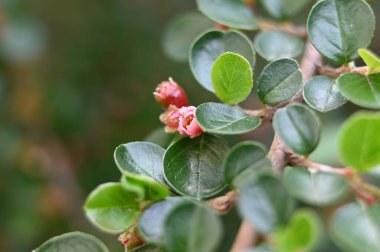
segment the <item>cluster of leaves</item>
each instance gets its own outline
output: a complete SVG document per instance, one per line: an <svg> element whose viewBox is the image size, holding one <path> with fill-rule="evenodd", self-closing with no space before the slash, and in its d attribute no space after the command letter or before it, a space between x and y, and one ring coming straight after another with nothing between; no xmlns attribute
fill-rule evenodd
<svg viewBox="0 0 380 252"><path fill-rule="evenodd" d="M226 0L197 0L198 7L209 18L231 29L226 31L213 29L202 33L194 40L189 35L196 36L212 23L203 17L198 19L199 14L187 15L176 19L165 34L164 42L167 53L177 60L189 59L191 69L196 79L205 89L214 93L222 103L205 103L197 106L196 119L205 134L194 138L176 137L166 150L155 144L147 142L133 142L117 146L114 155L115 161L122 174L121 182L102 184L88 196L84 209L90 221L106 232L121 233L136 225L139 234L146 243L133 251L215 251L220 241L222 233L219 217L202 201L217 197L230 190L238 190L237 208L242 217L250 222L259 233L273 237L262 245L264 250L286 252L313 249L318 243L323 227L317 213L310 209L297 209L297 201L316 206L326 206L340 202L347 196L349 186L344 177L334 174L313 171L303 167L287 167L281 177L275 176L265 146L255 141L245 141L230 148L227 143L220 135L234 135L249 132L260 126L262 118L250 114L236 106L249 96L253 88L256 51L264 58L270 61L257 78L256 92L265 109L270 107L276 110L273 120L274 130L295 155L307 156L313 152L319 143L321 131L321 122L316 111L325 112L338 108L348 101L366 108L380 109L380 60L365 48L370 44L375 29L375 18L370 6L364 0L319 0L310 11L307 24L307 36L317 50L334 65L347 66L360 55L368 66L367 74L347 72L335 79L329 76L318 76L303 81L303 74L295 58L302 52L303 40L280 31L264 31L257 34L253 44L241 30L255 30L260 28L260 24L247 4L242 1ZM339 149L342 162L360 173L369 171L380 165L380 114L375 112L361 112L354 115L344 123L339 134ZM363 203L351 202L342 206L333 214L330 228L332 237L338 246L347 251L378 251L380 247L378 238L380 234L380 204L370 206ZM85 246L93 251L107 251L104 245L93 237L79 233L72 233L51 239L35 251L60 251L61 247L72 246L78 251ZM283 0L279 1L261 1L265 10L277 20L285 20L304 8L308 1ZM301 92L307 105L291 102L291 98Z"/></svg>

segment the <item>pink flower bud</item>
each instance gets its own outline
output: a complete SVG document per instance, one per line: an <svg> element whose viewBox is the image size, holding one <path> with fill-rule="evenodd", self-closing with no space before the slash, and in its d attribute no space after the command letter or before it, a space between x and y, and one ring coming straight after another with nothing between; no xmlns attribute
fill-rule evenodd
<svg viewBox="0 0 380 252"><path fill-rule="evenodd" d="M171 78L169 78L169 81L165 81L160 83L157 87L154 93L155 99L166 108L170 105L174 105L179 108L183 107L184 106L188 106L189 104L187 96L184 90Z"/></svg>
<svg viewBox="0 0 380 252"><path fill-rule="evenodd" d="M178 130L180 134L184 135L188 135L191 138L195 137L203 133L203 132L196 120L195 116L195 112L196 108L194 106L191 106L187 107L183 107L179 109L179 113L180 113Z"/></svg>
<svg viewBox="0 0 380 252"><path fill-rule="evenodd" d="M166 125L165 130L167 132L174 132L178 130L180 113L178 108L176 106L172 105L170 105L165 112L160 115L160 120Z"/></svg>

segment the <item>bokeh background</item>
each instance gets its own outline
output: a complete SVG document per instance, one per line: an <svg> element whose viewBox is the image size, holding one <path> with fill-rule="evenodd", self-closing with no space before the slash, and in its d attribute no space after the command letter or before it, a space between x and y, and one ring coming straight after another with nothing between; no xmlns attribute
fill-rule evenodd
<svg viewBox="0 0 380 252"><path fill-rule="evenodd" d="M171 76L185 88L194 106L206 101L216 101L215 97L196 83L187 63L177 63L167 58L163 52L161 43L163 31L170 19L187 11L196 9L194 1L179 0L0 0L0 247L0 251L30 251L52 236L75 230L91 233L102 239L112 251L123 251L115 236L100 233L88 223L83 214L82 207L86 195L100 183L118 180L120 175L113 161L113 151L119 144L143 139L154 130L162 126L157 117L163 111L154 101L152 93L157 84ZM315 155L315 159L324 159L331 163L338 162L332 142L342 120L355 110L355 106L349 104L337 112L329 113L323 117L325 127L323 143ZM242 137L258 139L270 145L272 131L269 126ZM239 219L233 213L225 218L229 233L234 234L238 226ZM372 50L380 54L380 23L377 19L377 35L373 42ZM252 96L245 105L253 107L258 106ZM306 19L307 11L297 16L297 23ZM372 5L376 13L380 14L380 4L376 3ZM225 240L224 251L228 251L228 245L233 237ZM258 59L258 70L264 65L264 60ZM231 143L240 139L230 139Z"/></svg>

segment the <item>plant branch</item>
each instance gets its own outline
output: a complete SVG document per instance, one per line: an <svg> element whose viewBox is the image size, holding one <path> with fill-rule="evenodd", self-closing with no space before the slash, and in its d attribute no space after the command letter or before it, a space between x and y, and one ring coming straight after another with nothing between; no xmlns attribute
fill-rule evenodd
<svg viewBox="0 0 380 252"><path fill-rule="evenodd" d="M287 34L297 36L302 38L306 38L307 36L307 31L305 26L298 26L288 22L286 23L280 23L269 20L262 18L257 18L257 22L259 25L261 30L264 31L268 31L272 30L277 31L281 31L287 33Z"/></svg>
<svg viewBox="0 0 380 252"><path fill-rule="evenodd" d="M253 227L248 221L244 220L241 224L240 228L237 235L234 243L232 247L231 252L239 252L243 250L248 248L253 247L260 241L261 235L257 233L257 232Z"/></svg>
<svg viewBox="0 0 380 252"><path fill-rule="evenodd" d="M217 212L221 214L225 214L226 213L234 206L237 196L237 191L235 190L233 190L222 196L212 199L207 202L209 206L215 210Z"/></svg>
<svg viewBox="0 0 380 252"><path fill-rule="evenodd" d="M354 73L358 73L363 75L367 75L368 71L368 67L367 66L359 67L351 67L343 66L339 68L335 68L328 66L318 66L318 72L319 74L329 76L335 78L339 77L341 74L353 72Z"/></svg>

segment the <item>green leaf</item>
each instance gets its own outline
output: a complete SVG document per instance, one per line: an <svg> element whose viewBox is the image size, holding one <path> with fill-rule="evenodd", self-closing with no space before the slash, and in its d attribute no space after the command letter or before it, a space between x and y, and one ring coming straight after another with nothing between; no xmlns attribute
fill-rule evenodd
<svg viewBox="0 0 380 252"><path fill-rule="evenodd" d="M267 150L266 146L258 142L252 141L244 141L234 146L229 152L224 162L224 175L227 182L231 184L232 183L236 186L233 182L240 174L244 174L244 178L247 172L260 173L259 171L262 168L266 158Z"/></svg>
<svg viewBox="0 0 380 252"><path fill-rule="evenodd" d="M277 19L285 19L293 16L303 9L310 1L311 0L260 0L261 3L267 12L272 16Z"/></svg>
<svg viewBox="0 0 380 252"><path fill-rule="evenodd" d="M326 57L335 63L340 64L347 64L358 57L357 49L362 48L366 48L370 43L374 34L375 26L375 18L370 6L364 0L324 0L316 3L309 14L307 26L308 30L309 38L316 49Z"/></svg>
<svg viewBox="0 0 380 252"><path fill-rule="evenodd" d="M253 74L251 66L249 62L245 58L238 54L228 52L221 55L214 63L212 69L212 81L213 85L216 95L219 99L225 103L232 105L239 103L245 100L249 95L253 86Z"/></svg>
<svg viewBox="0 0 380 252"><path fill-rule="evenodd" d="M294 208L295 204L294 200L290 197L284 187L277 179L267 176L263 176L256 180L247 180L245 184L241 185L239 198L238 201L238 208L241 215L253 225L258 232L267 234L274 230L277 225L284 224Z"/></svg>
<svg viewBox="0 0 380 252"><path fill-rule="evenodd" d="M179 204L185 200L178 197L172 197L160 202L154 204L145 209L138 221L138 230L144 240L144 241L162 245L166 245L165 244L164 236L165 238L164 227L165 221L168 215L175 205Z"/></svg>
<svg viewBox="0 0 380 252"><path fill-rule="evenodd" d="M311 172L307 169L298 167L297 168L287 167L283 175L283 182L289 193L295 198L299 200L312 205L323 206L330 205L335 203L340 200L347 195L348 189L346 181L343 177L336 175L328 173L318 172Z"/></svg>
<svg viewBox="0 0 380 252"><path fill-rule="evenodd" d="M268 31L264 32L261 32L256 35L254 42L254 46L258 53L266 60L271 61L278 59L285 58L293 58L297 57L302 54L304 45L303 41L299 38L295 36L289 35L283 32L279 31Z"/></svg>
<svg viewBox="0 0 380 252"><path fill-rule="evenodd" d="M357 113L348 119L343 125L339 133L339 148L340 156L345 165L356 169L360 171L366 171L374 168L380 164L380 114L376 113Z"/></svg>
<svg viewBox="0 0 380 252"><path fill-rule="evenodd" d="M338 209L336 213L333 216L330 228L333 240L343 251L349 251L378 252L380 247L380 204L366 207L357 203L350 203Z"/></svg>
<svg viewBox="0 0 380 252"><path fill-rule="evenodd" d="M188 60L189 52L190 47L195 37L199 35L207 29L213 27L213 22L202 14L198 12L186 12L178 15L171 20L166 27L164 32L162 44L165 54L171 59L178 62L184 62Z"/></svg>
<svg viewBox="0 0 380 252"><path fill-rule="evenodd" d="M226 188L226 184L224 180L223 167L223 160L229 149L227 144L224 139L212 135L204 134L195 138L183 138L171 145L167 150L164 157L164 171L165 177L169 185L177 192L182 195L189 196L198 199L210 198L220 193Z"/></svg>
<svg viewBox="0 0 380 252"><path fill-rule="evenodd" d="M150 142L158 145L166 149L170 144L173 139L173 135L165 132L164 127L160 127L150 132L144 139L145 142Z"/></svg>
<svg viewBox="0 0 380 252"><path fill-rule="evenodd" d="M276 105L291 98L295 93L300 90L302 83L302 74L300 68L298 64L295 60L289 59L282 59L271 62L263 69L258 79L258 96L261 101L265 104Z"/></svg>
<svg viewBox="0 0 380 252"><path fill-rule="evenodd" d="M363 49L359 49L358 52L360 56L364 61L369 68L368 73L370 74L375 73L380 71L380 58L368 49L362 48Z"/></svg>
<svg viewBox="0 0 380 252"><path fill-rule="evenodd" d="M255 52L249 38L242 33L232 30L227 32L219 31L209 31L200 36L193 44L190 51L190 66L193 73L198 82L206 89L212 92L214 92L211 75L212 70L212 66L216 59L224 52L234 52L244 56L250 63L253 69L255 62Z"/></svg>
<svg viewBox="0 0 380 252"><path fill-rule="evenodd" d="M211 19L226 26L239 29L250 30L254 30L259 28L255 20L254 14L244 2L240 0L197 0L198 9Z"/></svg>
<svg viewBox="0 0 380 252"><path fill-rule="evenodd" d="M303 94L304 99L309 106L321 112L327 112L335 109L345 104L347 100L342 95L339 90L334 79L326 76L316 76L311 79L306 83L304 87Z"/></svg>
<svg viewBox="0 0 380 252"><path fill-rule="evenodd" d="M158 182L147 176L130 173L125 173L122 177L121 182L123 187L129 191L134 192L137 196L139 201L147 200L150 201L157 201L165 198L169 195L169 191L167 187L161 183Z"/></svg>
<svg viewBox="0 0 380 252"><path fill-rule="evenodd" d="M300 104L294 104L278 110L277 111L274 116L273 125L275 130L279 135L286 145L292 149L296 153L300 155L307 155L311 153L317 146L319 142L321 130L321 125L319 117L311 110L305 106Z"/></svg>
<svg viewBox="0 0 380 252"><path fill-rule="evenodd" d="M133 173L149 176L159 181L164 183L162 161L165 150L161 147L155 144L147 142L130 142L132 143L123 144L119 146L115 149L114 156L115 161L118 167L122 173L128 172Z"/></svg>
<svg viewBox="0 0 380 252"><path fill-rule="evenodd" d="M176 205L168 215L166 219L164 227L166 248L168 252L195 252L193 251L204 252L216 251L222 237L222 225L220 220L212 210L201 205L190 202L187 202L182 204Z"/></svg>
<svg viewBox="0 0 380 252"><path fill-rule="evenodd" d="M128 229L139 214L139 206L136 194L128 191L119 183L107 183L99 186L89 195L85 203L84 209L87 217L97 227L104 231L112 233L119 233Z"/></svg>
<svg viewBox="0 0 380 252"><path fill-rule="evenodd" d="M314 211L307 209L300 209L294 212L288 225L284 228L280 229L275 232L275 243L276 251L286 252L303 251L311 251L316 245L321 236L322 225L319 217Z"/></svg>
<svg viewBox="0 0 380 252"><path fill-rule="evenodd" d="M211 133L231 135L236 134L242 134L253 130L257 128L261 123L260 118L246 115L241 109L223 104L210 102L202 104L197 108L196 113L196 118L198 123L203 130L203 131Z"/></svg>
<svg viewBox="0 0 380 252"><path fill-rule="evenodd" d="M356 73L347 73L340 76L337 80L337 84L341 93L350 101L355 104L363 107L375 109L380 109L380 73L370 75L366 76Z"/></svg>
<svg viewBox="0 0 380 252"><path fill-rule="evenodd" d="M35 252L107 252L109 251L102 241L95 237L91 235L85 233L79 232L72 232L53 237L44 243L38 248L32 251Z"/></svg>
<svg viewBox="0 0 380 252"><path fill-rule="evenodd" d="M128 252L164 252L164 249L161 248L156 246L157 245L151 244L144 244L144 245L137 247L131 250L128 250Z"/></svg>

